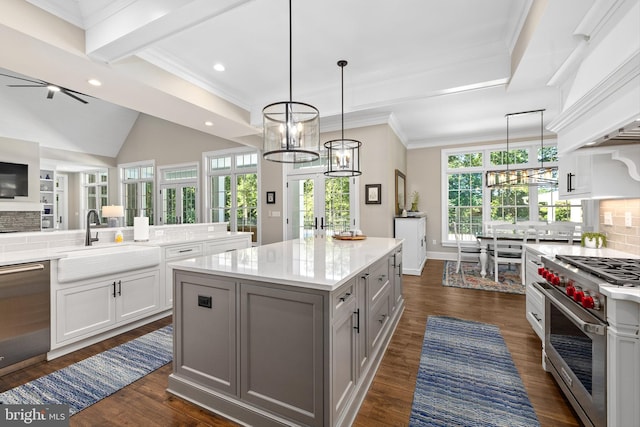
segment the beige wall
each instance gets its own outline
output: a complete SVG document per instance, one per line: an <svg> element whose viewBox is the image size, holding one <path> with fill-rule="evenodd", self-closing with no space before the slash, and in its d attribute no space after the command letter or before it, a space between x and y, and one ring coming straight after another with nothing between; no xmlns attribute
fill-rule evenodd
<svg viewBox="0 0 640 427"><path fill-rule="evenodd" d="M359 184L360 200L359 204L360 216L360 228L366 236L387 237L393 237L393 224L395 197L395 170L398 169L404 173L406 172L406 148L388 124L377 125L345 130L345 138L355 139L362 142L360 154L360 165L362 174L359 178ZM381 204L365 204L365 188L366 184L381 184ZM323 133L320 141L327 141L333 139L340 138L340 131Z"/></svg>
<svg viewBox="0 0 640 427"><path fill-rule="evenodd" d="M266 244L283 241L283 223L285 216L283 206L284 194L282 169L282 165L278 163L260 159L261 215L260 220L262 244ZM266 204L266 191L275 191L276 195L276 204ZM279 212L280 216L273 216L275 212Z"/></svg>
<svg viewBox="0 0 640 427"><path fill-rule="evenodd" d="M128 163L155 159L156 166L171 165L197 161L201 162L203 152L240 147L239 144L164 120L141 113L136 121L118 154L117 159L118 164Z"/></svg>
<svg viewBox="0 0 640 427"><path fill-rule="evenodd" d="M406 148L388 125L375 125L346 131L345 137L361 140L363 144L361 155L361 167L363 174L360 178L361 196L360 206L361 228L367 235L393 237L393 208L395 197L395 168L406 173ZM132 129L117 157L117 163L127 163L155 159L157 166L200 161L203 152L238 147L238 144L171 123L160 119L141 114ZM284 188L281 164L261 161L260 167L261 199L261 234L263 244L281 241L283 237L283 223L286 217L284 210ZM382 184L382 205L368 205L364 203L364 184ZM266 205L266 191L276 191L276 203ZM321 141L337 138L339 132L321 134ZM277 211L281 216L274 216Z"/></svg>
<svg viewBox="0 0 640 427"><path fill-rule="evenodd" d="M607 247L638 255L640 255L640 199L623 199L621 200L604 200L600 201L599 214L599 230L607 235ZM612 213L613 225L605 225L604 220L605 213ZM625 226L625 215L627 212L631 214L631 226Z"/></svg>

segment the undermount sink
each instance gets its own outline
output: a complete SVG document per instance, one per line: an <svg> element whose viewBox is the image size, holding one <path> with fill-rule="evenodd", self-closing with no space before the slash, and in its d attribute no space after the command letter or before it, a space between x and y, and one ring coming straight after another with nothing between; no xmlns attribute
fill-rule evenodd
<svg viewBox="0 0 640 427"><path fill-rule="evenodd" d="M65 250L61 252L66 256L58 260L57 277L59 283L74 281L114 274L154 266L160 264L160 248L158 247L129 244L120 244L109 246L91 246L74 249Z"/></svg>

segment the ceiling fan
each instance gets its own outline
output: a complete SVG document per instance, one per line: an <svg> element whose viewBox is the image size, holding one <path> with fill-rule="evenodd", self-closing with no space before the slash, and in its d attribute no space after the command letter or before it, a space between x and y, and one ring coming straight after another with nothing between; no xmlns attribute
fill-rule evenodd
<svg viewBox="0 0 640 427"><path fill-rule="evenodd" d="M82 103L87 104L87 101L75 95L80 95L88 97L92 97L86 94L69 89L53 84L47 82L42 80L33 80L25 78L0 73L0 75L32 83L33 84L21 84L7 85L7 87L43 87L48 90L47 95L47 99L52 99L54 95L58 92L60 92Z"/></svg>

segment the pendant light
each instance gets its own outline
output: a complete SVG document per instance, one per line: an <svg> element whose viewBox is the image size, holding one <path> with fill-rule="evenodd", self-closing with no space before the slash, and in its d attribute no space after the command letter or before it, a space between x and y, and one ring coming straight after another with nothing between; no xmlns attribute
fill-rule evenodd
<svg viewBox="0 0 640 427"><path fill-rule="evenodd" d="M490 188L500 188L514 186L557 186L557 166L544 166L545 153L544 146L544 108L538 110L526 111L506 114L507 123L506 130L506 169L486 171L486 186ZM540 167L535 167L510 169L509 148L509 120L513 115L540 114Z"/></svg>
<svg viewBox="0 0 640 427"><path fill-rule="evenodd" d="M342 138L325 142L324 145L327 150L327 171L324 172L325 175L335 177L344 177L357 176L361 175L359 160L359 150L362 143L356 139L344 139L344 68L347 64L347 60L341 60L336 63L341 69L341 86L342 90L341 101L342 116L341 137Z"/></svg>
<svg viewBox="0 0 640 427"><path fill-rule="evenodd" d="M289 101L279 102L267 105L263 110L263 127L264 137L263 148L264 152L263 156L266 160L283 163L300 163L314 161L320 157L319 111L311 105L293 101L292 90L292 23L291 0L289 2Z"/></svg>

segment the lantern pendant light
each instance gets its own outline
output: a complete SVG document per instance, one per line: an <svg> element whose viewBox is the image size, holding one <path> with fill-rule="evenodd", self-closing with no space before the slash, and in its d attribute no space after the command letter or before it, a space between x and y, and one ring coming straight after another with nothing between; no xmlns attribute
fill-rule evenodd
<svg viewBox="0 0 640 427"><path fill-rule="evenodd" d="M263 130L264 134L263 149L263 156L266 160L283 163L300 163L313 161L319 158L320 152L319 111L311 105L293 101L292 92L292 23L291 0L289 2L289 101L273 103L263 108Z"/></svg>
<svg viewBox="0 0 640 427"><path fill-rule="evenodd" d="M341 69L341 81L342 95L341 99L342 107L341 138L325 142L324 146L327 150L327 169L323 174L333 177L348 177L361 175L359 159L359 150L362 143L357 140L344 138L344 68L347 64L347 60L340 60L337 64Z"/></svg>

